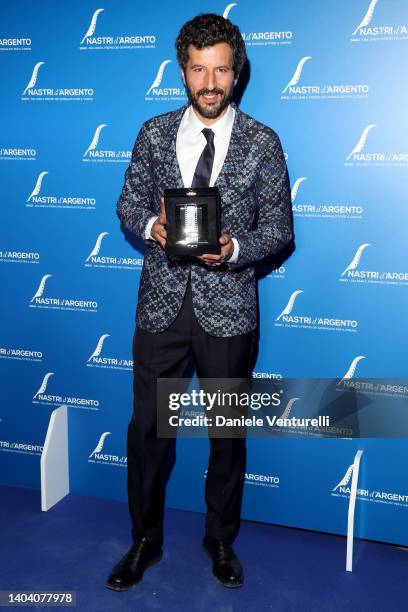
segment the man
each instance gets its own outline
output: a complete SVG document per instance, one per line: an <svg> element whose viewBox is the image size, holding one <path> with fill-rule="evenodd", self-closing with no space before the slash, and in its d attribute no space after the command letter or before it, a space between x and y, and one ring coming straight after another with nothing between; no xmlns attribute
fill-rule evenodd
<svg viewBox="0 0 408 612"><path fill-rule="evenodd" d="M290 191L286 166L279 139L274 131L241 112L230 100L246 57L245 46L238 28L221 16L208 14L199 16L183 25L176 43L178 61L190 104L178 110L153 118L144 124L137 138L118 205L118 214L125 228L147 240L147 249L140 284L133 350L134 362L134 412L128 430L128 494L134 544L112 570L106 585L113 590L126 590L141 580L144 570L161 559L163 534L162 529L165 498L166 464L169 454L170 440L157 438L156 378L182 377L192 356L199 378L248 378L257 339L257 312L255 263L279 251L292 240ZM232 546L239 528L246 455L245 439L211 438L209 463L205 487L206 510L204 550L212 558L214 575L227 587L237 587L243 584L243 570ZM162 197L165 188L209 186L217 185L221 196L221 254L205 254L186 264L170 262L163 248L166 241L166 220Z"/></svg>

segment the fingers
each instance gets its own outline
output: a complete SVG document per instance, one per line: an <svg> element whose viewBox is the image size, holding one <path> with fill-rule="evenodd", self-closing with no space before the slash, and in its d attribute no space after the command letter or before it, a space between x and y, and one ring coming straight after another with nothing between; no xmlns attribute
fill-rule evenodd
<svg viewBox="0 0 408 612"><path fill-rule="evenodd" d="M232 256L234 249L234 244L229 235L223 233L219 239L221 246L221 254L204 254L200 256L197 256L197 259L208 265L213 266L219 266L227 261Z"/></svg>
<svg viewBox="0 0 408 612"><path fill-rule="evenodd" d="M200 256L197 256L197 260L198 259L204 263L211 266L218 266L222 265L225 261L225 257L223 253L219 254L204 254Z"/></svg>
<svg viewBox="0 0 408 612"><path fill-rule="evenodd" d="M164 247L166 243L167 234L166 229L162 223L161 224L160 216L154 223L151 231L152 237L160 243L162 247Z"/></svg>

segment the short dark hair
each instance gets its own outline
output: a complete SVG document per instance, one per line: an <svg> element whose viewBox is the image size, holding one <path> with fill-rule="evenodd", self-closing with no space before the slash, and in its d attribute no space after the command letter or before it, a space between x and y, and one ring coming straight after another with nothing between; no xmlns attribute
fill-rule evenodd
<svg viewBox="0 0 408 612"><path fill-rule="evenodd" d="M239 74L246 60L246 52L245 45L240 31L238 27L220 15L210 13L197 16L183 25L176 40L177 59L182 70L185 71L189 57L188 52L188 48L190 44L199 49L224 42L229 44L232 49L233 59L233 70L235 75Z"/></svg>

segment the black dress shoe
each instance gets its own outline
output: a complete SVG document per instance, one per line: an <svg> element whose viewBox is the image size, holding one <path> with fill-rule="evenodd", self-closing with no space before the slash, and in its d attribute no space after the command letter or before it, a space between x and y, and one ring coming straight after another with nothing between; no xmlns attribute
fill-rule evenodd
<svg viewBox="0 0 408 612"><path fill-rule="evenodd" d="M145 569L160 561L162 557L162 545L161 541L154 542L146 540L146 537L139 537L129 550L119 562L114 567L106 583L107 588L117 591L125 591L141 581Z"/></svg>
<svg viewBox="0 0 408 612"><path fill-rule="evenodd" d="M218 540L206 535L203 541L203 548L206 553L213 561L213 573L220 582L226 587L238 587L242 586L244 580L242 566L231 545L224 540Z"/></svg>

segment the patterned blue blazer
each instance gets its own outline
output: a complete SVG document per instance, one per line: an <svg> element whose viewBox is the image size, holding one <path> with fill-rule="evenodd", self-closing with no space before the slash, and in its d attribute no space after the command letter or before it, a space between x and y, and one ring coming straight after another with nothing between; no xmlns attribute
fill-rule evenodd
<svg viewBox="0 0 408 612"><path fill-rule="evenodd" d="M207 266L198 261L190 264L170 262L159 243L148 239L140 283L136 318L138 327L151 332L163 332L175 319L181 307L190 272L194 312L201 326L212 336L227 337L252 331L257 325L257 296L254 264L266 257L277 253L293 239L290 189L286 165L279 138L275 132L242 112L234 105L236 113L227 156L215 184L219 189L221 197L221 230L237 239L239 244L239 256L237 262L214 267ZM118 216L128 231L143 237L148 219L160 213L160 202L164 189L184 187L176 155L176 138L180 122L187 105L177 110L155 117L144 123L134 145L131 162L125 173L125 181L117 206Z"/></svg>

